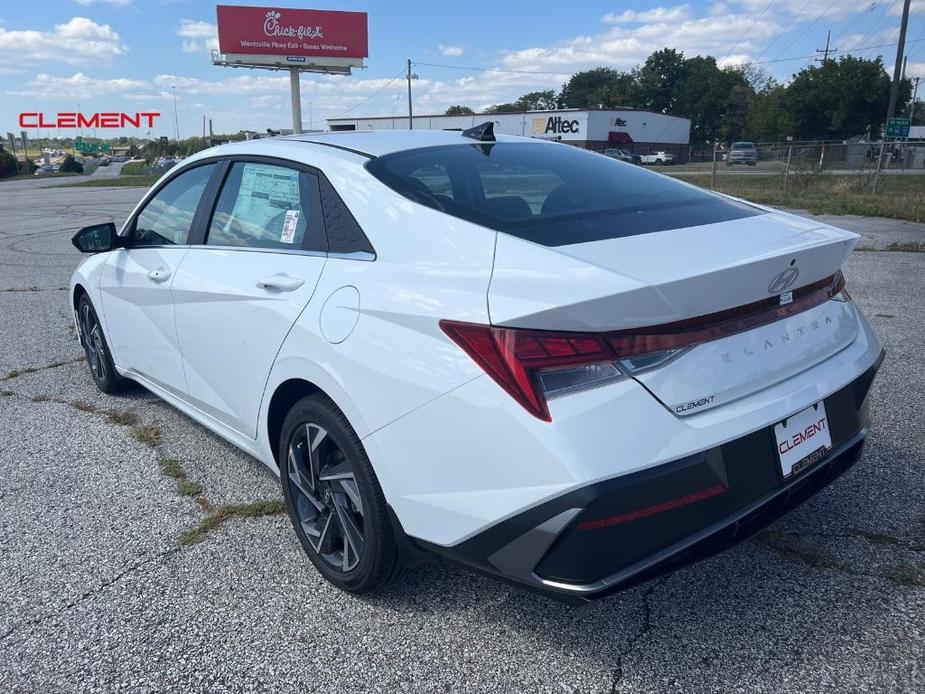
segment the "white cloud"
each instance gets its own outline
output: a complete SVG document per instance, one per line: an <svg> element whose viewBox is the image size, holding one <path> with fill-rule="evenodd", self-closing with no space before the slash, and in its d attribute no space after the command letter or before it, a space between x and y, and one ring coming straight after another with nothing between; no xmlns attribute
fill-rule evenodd
<svg viewBox="0 0 925 694"><path fill-rule="evenodd" d="M90 19L82 17L74 17L67 22L56 25L52 31L22 30L9 31L0 26L0 63L12 64L31 64L45 62L60 62L77 65L110 61L128 51L119 36L109 25L99 24Z"/></svg>
<svg viewBox="0 0 925 694"><path fill-rule="evenodd" d="M914 78L918 77L925 81L925 62L909 62L906 66L906 77L914 80ZM925 86L920 86L917 98L920 99L925 99ZM893 74L891 70L889 74Z"/></svg>
<svg viewBox="0 0 925 694"><path fill-rule="evenodd" d="M438 48L441 54L441 55L449 57L457 57L463 55L464 51L463 47L452 45L447 45L439 44Z"/></svg>
<svg viewBox="0 0 925 694"><path fill-rule="evenodd" d="M94 95L116 95L122 97L127 93L151 89L151 85L147 82L140 80L126 78L100 79L90 77L83 73L79 72L69 77L61 77L44 74L39 74L25 85L24 89L8 93L24 96L38 97L52 99L72 99Z"/></svg>
<svg viewBox="0 0 925 694"><path fill-rule="evenodd" d="M620 14L609 13L602 17L602 22L614 24L637 23L672 22L684 21L690 18L690 8L688 3L673 7L659 7L644 11L626 10Z"/></svg>
<svg viewBox="0 0 925 694"><path fill-rule="evenodd" d="M761 47L781 29L778 22L773 18L734 13L679 20L664 18L680 16L684 5L673 8L653 10L639 14L652 14L654 20L629 27L618 24L603 33L579 36L550 45L527 48L506 53L501 60L501 66L506 69L545 71L552 70L568 73L601 65L610 65L625 69L637 65L653 52L667 46L683 51L687 55L712 55L721 60L732 47L730 37L746 36L737 47L737 54L748 54Z"/></svg>
<svg viewBox="0 0 925 694"><path fill-rule="evenodd" d="M722 68L741 66L750 62L752 58L747 54L733 54L731 55L725 56L717 60L718 66Z"/></svg>
<svg viewBox="0 0 925 694"><path fill-rule="evenodd" d="M806 0L775 0L771 10L800 16L808 20L819 17L839 18L868 10L875 0L838 0L834 2L827 2L820 0L807 6ZM768 0L734 0L735 4L739 5L751 15L756 15L762 12L768 5Z"/></svg>
<svg viewBox="0 0 925 694"><path fill-rule="evenodd" d="M209 22L199 20L181 19L175 34L184 39L181 46L184 52L199 52L218 48L217 26Z"/></svg>
<svg viewBox="0 0 925 694"><path fill-rule="evenodd" d="M910 4L910 18L916 17L920 17L923 12L925 12L925 0L913 0ZM903 7L903 3L899 2L888 7L888 14L897 17L901 16Z"/></svg>

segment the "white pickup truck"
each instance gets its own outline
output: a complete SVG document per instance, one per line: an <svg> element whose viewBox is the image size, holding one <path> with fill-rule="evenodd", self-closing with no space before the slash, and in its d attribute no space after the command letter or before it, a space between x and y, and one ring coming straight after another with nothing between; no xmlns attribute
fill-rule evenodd
<svg viewBox="0 0 925 694"><path fill-rule="evenodd" d="M674 155L663 151L657 151L649 154L641 155L641 163L645 165L669 165L674 163Z"/></svg>

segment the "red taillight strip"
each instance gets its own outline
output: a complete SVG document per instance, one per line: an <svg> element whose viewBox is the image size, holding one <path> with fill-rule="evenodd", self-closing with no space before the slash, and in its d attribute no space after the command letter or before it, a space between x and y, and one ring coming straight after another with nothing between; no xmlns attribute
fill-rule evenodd
<svg viewBox="0 0 925 694"><path fill-rule="evenodd" d="M663 350L687 347L741 333L807 310L828 301L844 288L844 277L840 271L834 275L794 291L792 303L781 305L779 296L708 314L660 325L606 333L607 340L619 357L627 357Z"/></svg>
<svg viewBox="0 0 925 694"><path fill-rule="evenodd" d="M582 522L576 526L578 530L593 530L618 525L683 507L726 493L727 489L723 484L719 483L713 486L694 493L618 515Z"/></svg>
<svg viewBox="0 0 925 694"><path fill-rule="evenodd" d="M734 335L809 309L831 299L844 288L843 274L839 273L794 291L792 302L781 306L779 296L725 310L666 324L604 333L564 332L504 327L445 320L439 322L441 329L478 364L488 375L532 414L545 421L551 421L545 395L537 377L541 371L618 360L659 351L674 350Z"/></svg>

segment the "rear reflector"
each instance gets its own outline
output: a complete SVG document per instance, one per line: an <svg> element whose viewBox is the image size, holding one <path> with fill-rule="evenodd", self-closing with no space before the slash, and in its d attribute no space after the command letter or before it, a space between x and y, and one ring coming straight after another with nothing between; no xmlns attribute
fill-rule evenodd
<svg viewBox="0 0 925 694"><path fill-rule="evenodd" d="M726 493L727 489L723 484L719 483L711 487L687 495L618 515L582 522L577 525L577 530L593 530L626 523L680 508Z"/></svg>
<svg viewBox="0 0 925 694"><path fill-rule="evenodd" d="M666 324L605 333L577 333L501 327L445 320L440 321L440 328L475 361L494 380L532 414L545 421L551 421L546 397L602 385L667 363L685 348L750 330L809 309L833 298L845 300L843 275L839 272L830 277L792 292L792 301L782 305L778 296L726 310Z"/></svg>

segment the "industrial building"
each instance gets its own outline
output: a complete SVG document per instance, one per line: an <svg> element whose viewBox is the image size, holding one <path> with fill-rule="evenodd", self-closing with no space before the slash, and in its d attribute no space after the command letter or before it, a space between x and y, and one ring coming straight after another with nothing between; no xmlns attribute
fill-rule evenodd
<svg viewBox="0 0 925 694"><path fill-rule="evenodd" d="M494 121L496 133L554 140L598 151L615 147L643 154L662 150L675 155L676 161L687 161L691 121L685 118L647 111L624 108L610 109L567 109L508 113L474 114L457 116L435 115L413 116L413 128L421 129L463 130L488 121ZM334 118L327 121L331 131L408 129L409 123L408 116L380 116L363 118Z"/></svg>

